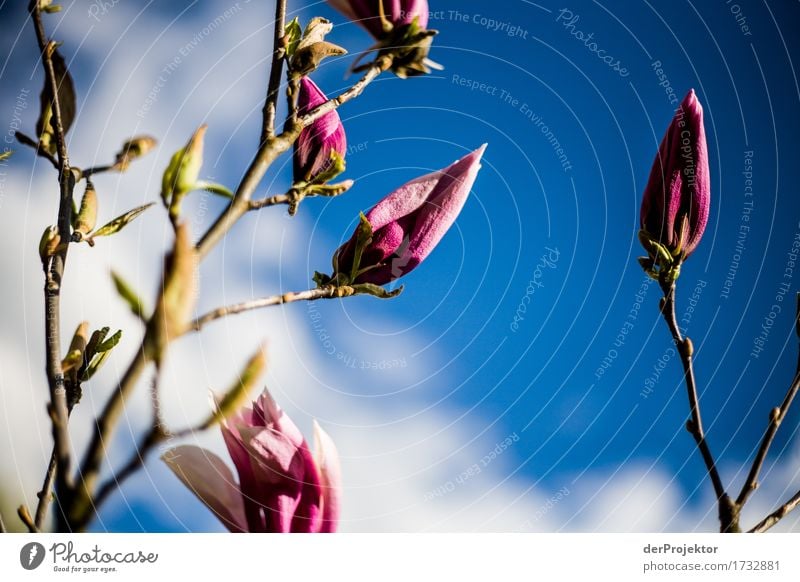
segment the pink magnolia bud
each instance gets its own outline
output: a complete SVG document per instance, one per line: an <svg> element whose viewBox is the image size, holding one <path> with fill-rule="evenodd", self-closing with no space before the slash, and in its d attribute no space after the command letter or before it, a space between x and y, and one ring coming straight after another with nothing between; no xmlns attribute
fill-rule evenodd
<svg viewBox="0 0 800 582"><path fill-rule="evenodd" d="M422 30L427 27L429 16L429 9L427 0L328 0L331 5L347 17L361 25L377 40L383 39L391 29L386 26L386 22L393 28L411 24L414 19L418 17L418 25ZM381 5L383 14L381 14Z"/></svg>
<svg viewBox="0 0 800 582"><path fill-rule="evenodd" d="M335 164L341 165L347 149L345 130L335 109L324 115L302 130L294 146L294 182L310 182L325 172L331 170ZM318 106L327 101L327 97L309 77L303 77L300 82L300 88L298 98L298 115L303 115Z"/></svg>
<svg viewBox="0 0 800 582"><path fill-rule="evenodd" d="M641 228L648 238L663 245L675 257L686 258L694 251L699 243L708 221L711 193L707 146L703 123L703 110L693 90L690 90L679 107L661 143L644 192L641 210Z"/></svg>
<svg viewBox="0 0 800 582"><path fill-rule="evenodd" d="M480 162L486 144L442 170L425 175L403 185L381 201L367 213L366 217L372 228L372 237L363 250L359 263L354 269L358 238L358 228L350 240L337 250L334 261L336 272L348 278L351 283L368 283L383 285L395 280L411 271L425 259L437 245L456 219L466 201L480 167Z"/></svg>
<svg viewBox="0 0 800 582"><path fill-rule="evenodd" d="M326 533L335 531L338 522L341 481L337 451L331 439L315 423L316 457L312 454L300 431L265 390L252 406L245 407L222 423L222 434L239 476L238 485L230 470L218 456L199 447L186 445L170 450L162 457L175 474L232 532L289 533Z"/></svg>

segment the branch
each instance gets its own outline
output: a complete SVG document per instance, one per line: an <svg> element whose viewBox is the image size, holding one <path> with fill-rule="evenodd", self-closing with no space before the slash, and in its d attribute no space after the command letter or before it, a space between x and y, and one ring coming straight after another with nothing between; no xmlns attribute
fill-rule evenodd
<svg viewBox="0 0 800 582"><path fill-rule="evenodd" d="M72 513L78 522L86 522L93 506L92 500L94 487L98 479L106 447L110 440L119 418L124 408L125 402L135 387L138 380L148 364L148 359L143 344L138 350L135 357L95 423L95 430L81 467L81 485L76 491L76 496Z"/></svg>
<svg viewBox="0 0 800 582"><path fill-rule="evenodd" d="M774 526L790 512L799 506L800 506L800 490L797 493L778 509L769 515L747 532L750 533L763 533L765 532Z"/></svg>
<svg viewBox="0 0 800 582"><path fill-rule="evenodd" d="M326 298L346 297L356 294L356 290L348 286L335 287L331 286L299 292L292 292L281 295L275 295L218 308L207 313L197 318L188 326L191 331L198 331L206 324L224 317L271 306L306 300L311 301Z"/></svg>
<svg viewBox="0 0 800 582"><path fill-rule="evenodd" d="M255 157L248 168L231 202L203 236L197 244L197 252L201 260L219 242L236 222L242 216L250 209L250 201L266 171L275 159L290 149L303 128L308 126L321 116L360 95L368 84L392 65L392 55L384 55L375 61L360 80L342 94L323 103L285 128L280 135L267 138L261 145Z"/></svg>
<svg viewBox="0 0 800 582"><path fill-rule="evenodd" d="M675 311L675 283L669 283L662 277L660 283L664 296L661 302L661 312L669 328L683 365L684 375L692 418L686 424L687 429L694 439L704 461L707 471L712 483L719 506L719 515L721 523L721 531L725 532L738 530L738 507L730 498L726 492L707 441L703 426L692 360L693 348L692 342L688 337L683 338L677 323Z"/></svg>
<svg viewBox="0 0 800 582"><path fill-rule="evenodd" d="M248 210L254 211L265 207L282 204L289 204L293 198L288 194L281 194L257 200L250 200Z"/></svg>
<svg viewBox="0 0 800 582"><path fill-rule="evenodd" d="M46 347L47 361L46 369L50 391L50 410L56 454L56 495L66 495L73 485L70 474L71 458L70 436L68 430L68 410L66 392L61 364L60 329L60 293L69 244L63 244L51 259L44 288L45 300ZM57 227L62 241L70 241L72 201L75 179L70 169L58 93L57 81L50 51L50 43L47 39L42 21L39 1L35 1L30 4L36 36L52 99L52 118L58 155L60 196Z"/></svg>
<svg viewBox="0 0 800 582"><path fill-rule="evenodd" d="M55 169L60 170L59 161L48 151L40 147L40 143L34 140L30 137L20 131L16 131L15 134L16 139L22 144L30 147L34 150L36 154L48 160L52 164Z"/></svg>
<svg viewBox="0 0 800 582"><path fill-rule="evenodd" d="M753 464L737 500L737 504L744 505L750 496L758 487L758 477L780 425L792 404L800 388L800 353L799 355L795 375L780 407L773 408L770 412L768 426ZM800 337L800 293L797 294L797 308L795 322L798 335Z"/></svg>
<svg viewBox="0 0 800 582"><path fill-rule="evenodd" d="M800 389L800 350L799 352L795 375L780 407L771 411L768 425L755 460L737 501L738 505L743 505L758 486L758 476L762 468L772 443L781 424ZM760 533L768 530L792 510L800 504L800 491L777 510L768 516L752 529L751 533ZM800 293L797 293L797 305L795 321L795 328L799 339L800 337Z"/></svg>
<svg viewBox="0 0 800 582"><path fill-rule="evenodd" d="M367 70L363 77L351 87L336 97L330 99L306 114L300 117L299 122L302 127L306 127L325 114L336 109L341 105L359 96L369 83L391 67L393 60L393 55L384 55L377 58Z"/></svg>
<svg viewBox="0 0 800 582"><path fill-rule="evenodd" d="M41 529L48 510L49 504L52 498L52 488L57 466L56 452L54 447L52 452L41 491L37 494L39 499L36 509L34 522L38 530Z"/></svg>
<svg viewBox="0 0 800 582"><path fill-rule="evenodd" d="M746 481L737 499L738 505L743 505L747 501L749 497L758 487L758 477L765 461L769 450L779 428L800 388L800 369L798 369L792 383L785 396L781 406L772 409L769 416L769 423L756 457L749 473Z"/></svg>
<svg viewBox="0 0 800 582"><path fill-rule="evenodd" d="M18 516L23 523L28 529L30 533L38 533L39 531L34 522L26 505L22 504L24 505L20 505L17 511Z"/></svg>
<svg viewBox="0 0 800 582"><path fill-rule="evenodd" d="M275 123L277 108L277 104L286 46L284 37L286 6L286 0L277 0L274 26L273 53L266 99L263 111L263 125L260 143L264 143L267 138L274 137L275 133Z"/></svg>

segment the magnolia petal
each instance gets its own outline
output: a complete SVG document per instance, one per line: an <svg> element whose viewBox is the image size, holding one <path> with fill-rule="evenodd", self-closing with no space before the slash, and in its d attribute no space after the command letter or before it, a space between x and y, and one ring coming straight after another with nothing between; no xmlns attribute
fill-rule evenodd
<svg viewBox="0 0 800 582"><path fill-rule="evenodd" d="M703 109L694 91L690 90L682 102L663 138L652 167L644 193L640 214L641 228L672 251L679 248L687 257L697 247L708 222L711 192L707 145L703 122ZM684 223L688 225L688 232L681 233Z"/></svg>
<svg viewBox="0 0 800 582"><path fill-rule="evenodd" d="M168 450L161 458L173 472L220 520L231 532L244 532L248 530L240 488L235 482L232 472L218 456L202 448L190 445L184 445Z"/></svg>
<svg viewBox="0 0 800 582"><path fill-rule="evenodd" d="M331 152L335 151L344 159L347 149L346 134L337 111L334 109L317 119L310 125L302 130L294 146L293 166L295 182L310 181L328 167L331 162ZM303 115L327 101L327 97L315 83L308 77L303 77L300 82L300 88L298 98L298 114Z"/></svg>
<svg viewBox="0 0 800 582"><path fill-rule="evenodd" d="M336 531L340 514L341 506L342 479L338 452L333 441L327 433L314 420L314 430L315 450L314 459L320 475L323 503L322 524L320 533L331 533Z"/></svg>

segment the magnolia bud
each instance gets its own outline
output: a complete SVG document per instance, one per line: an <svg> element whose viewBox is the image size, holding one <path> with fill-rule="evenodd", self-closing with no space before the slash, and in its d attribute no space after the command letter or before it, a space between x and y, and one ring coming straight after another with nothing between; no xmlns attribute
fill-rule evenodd
<svg viewBox="0 0 800 582"><path fill-rule="evenodd" d="M185 332L196 301L196 278L197 256L190 238L189 229L186 224L180 224L176 227L174 248L165 261L164 272L159 299L154 313L149 324L145 343L149 356L158 360L169 342Z"/></svg>
<svg viewBox="0 0 800 582"><path fill-rule="evenodd" d="M98 205L96 192L92 183L87 181L86 189L82 199L80 208L74 222L74 234L79 242L84 236L90 233L96 226Z"/></svg>
<svg viewBox="0 0 800 582"><path fill-rule="evenodd" d="M157 142L154 137L146 136L137 136L125 142L122 146L121 150L117 153L114 165L114 169L121 172L126 170L132 161L144 156L156 146Z"/></svg>
<svg viewBox="0 0 800 582"><path fill-rule="evenodd" d="M165 204L169 209L171 218L177 218L180 211L180 203L185 195L196 188L197 183L203 160L204 137L208 126L204 124L198 128L184 147L173 154L169 164L163 175L161 196Z"/></svg>
<svg viewBox="0 0 800 582"><path fill-rule="evenodd" d="M46 263L48 258L52 256L56 251L60 243L60 237L57 226L51 225L45 229L40 239L39 248L40 257L43 263Z"/></svg>

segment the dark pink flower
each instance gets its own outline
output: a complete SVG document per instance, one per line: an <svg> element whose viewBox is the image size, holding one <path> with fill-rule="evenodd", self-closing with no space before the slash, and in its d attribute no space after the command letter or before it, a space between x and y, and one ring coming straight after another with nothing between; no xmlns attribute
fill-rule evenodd
<svg viewBox="0 0 800 582"><path fill-rule="evenodd" d="M380 5L382 1L383 13L386 21L395 28L410 24L416 17L420 29L426 29L429 17L429 9L427 0L328 0L331 5L347 17L361 25L377 40L384 39L389 31L384 28L384 22L381 17Z"/></svg>
<svg viewBox="0 0 800 582"><path fill-rule="evenodd" d="M661 243L675 256L688 257L698 245L708 222L711 192L707 145L703 123L703 110L693 90L690 90L679 107L661 143L645 189L641 209L641 229L654 241Z"/></svg>
<svg viewBox="0 0 800 582"><path fill-rule="evenodd" d="M224 422L221 428L224 440L239 476L238 484L223 460L205 449L188 445L176 447L162 457L180 480L233 532L285 533L289 532L326 533L335 531L339 516L341 482L337 452L332 440L315 424L316 456L312 454L301 433L265 390L252 406L245 407Z"/></svg>
<svg viewBox="0 0 800 582"><path fill-rule="evenodd" d="M332 152L336 152L340 158L344 159L347 147L345 130L335 109L324 115L302 130L294 145L293 165L295 182L311 182L324 171L329 169L333 163ZM298 114L302 116L328 100L327 97L309 77L302 77L298 97Z"/></svg>
<svg viewBox="0 0 800 582"><path fill-rule="evenodd" d="M383 285L395 280L411 271L425 259L437 245L456 219L466 201L480 167L480 162L486 144L442 170L425 175L405 184L390 194L369 211L366 216L373 230L372 239L364 249L355 274L353 269L356 251L358 230L337 252L334 262L338 273L348 278L351 283L368 283Z"/></svg>

